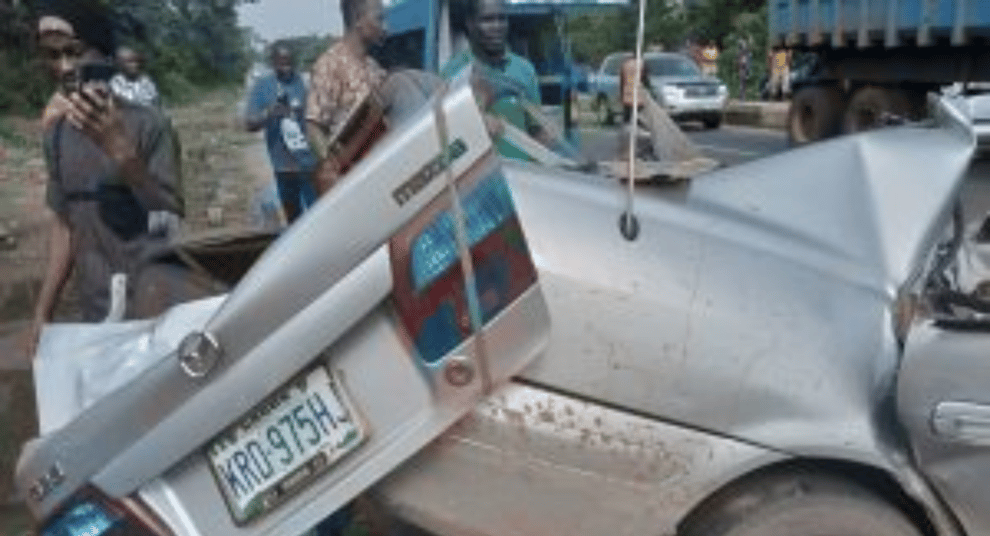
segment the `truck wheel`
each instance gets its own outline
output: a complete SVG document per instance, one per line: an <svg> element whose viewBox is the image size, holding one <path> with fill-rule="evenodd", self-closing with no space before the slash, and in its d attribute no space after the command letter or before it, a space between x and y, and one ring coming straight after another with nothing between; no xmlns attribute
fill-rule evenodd
<svg viewBox="0 0 990 536"><path fill-rule="evenodd" d="M884 88L875 86L864 86L854 93L845 114L844 123L844 133L855 133L873 129L884 125L884 115L909 117L912 107L907 93L899 89Z"/></svg>
<svg viewBox="0 0 990 536"><path fill-rule="evenodd" d="M608 98L603 95L599 95L595 103L596 116L600 125L614 125L614 115L609 105Z"/></svg>
<svg viewBox="0 0 990 536"><path fill-rule="evenodd" d="M899 509L870 491L853 483L829 476L809 474L783 474L752 481L728 490L691 517L684 525L683 536L806 536L812 534L835 536L921 536L921 532Z"/></svg>
<svg viewBox="0 0 990 536"><path fill-rule="evenodd" d="M788 113L788 130L789 140L792 145L799 145L824 139L838 134L840 129L843 109L843 96L839 89L829 86L812 86L802 88L795 93Z"/></svg>

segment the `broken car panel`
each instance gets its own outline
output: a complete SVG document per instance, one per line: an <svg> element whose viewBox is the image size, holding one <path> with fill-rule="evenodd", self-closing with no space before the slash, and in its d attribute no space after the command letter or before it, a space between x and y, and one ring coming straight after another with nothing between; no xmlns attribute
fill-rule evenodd
<svg viewBox="0 0 990 536"><path fill-rule="evenodd" d="M152 518L153 534L298 534L371 485L394 514L441 534L649 533L693 535L728 504L767 481L804 490L802 504L787 496L763 498L765 506L792 516L830 490L854 490L843 505L900 535L918 535L928 526L937 534L978 533L988 526L978 486L986 447L981 430L979 336L947 296L972 296L952 279L964 237L953 208L974 144L971 131L944 105L937 121L838 139L706 175L670 188L640 188L635 200L640 236L628 241L617 230L624 186L600 175L496 159L466 79L438 93L388 135L342 183L273 245L225 299L199 304L211 314L187 315L193 338L185 368L175 354L153 356L147 368L88 406L65 409L64 424L27 446L18 471L21 485L36 491L30 507L49 524L102 511L108 521ZM755 507L737 522L772 528L765 511ZM461 189L457 204L447 202L448 169Z"/></svg>

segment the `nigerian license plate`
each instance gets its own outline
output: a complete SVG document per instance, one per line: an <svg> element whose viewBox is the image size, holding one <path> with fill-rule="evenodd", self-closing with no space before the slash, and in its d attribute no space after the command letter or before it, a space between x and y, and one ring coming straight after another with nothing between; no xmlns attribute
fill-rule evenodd
<svg viewBox="0 0 990 536"><path fill-rule="evenodd" d="M687 97L698 97L711 96L716 95L717 91L716 87L696 87L694 88L688 88L685 93Z"/></svg>
<svg viewBox="0 0 990 536"><path fill-rule="evenodd" d="M366 436L345 393L324 368L320 367L295 380L213 441L207 450L214 476L237 523L243 524L272 509L293 494L304 488L342 457L359 446Z"/></svg>

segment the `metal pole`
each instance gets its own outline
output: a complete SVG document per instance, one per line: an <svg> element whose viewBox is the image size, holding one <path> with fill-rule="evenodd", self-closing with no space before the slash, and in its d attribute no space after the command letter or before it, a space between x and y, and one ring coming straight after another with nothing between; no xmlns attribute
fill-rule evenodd
<svg viewBox="0 0 990 536"><path fill-rule="evenodd" d="M639 7L639 16L637 32L635 77L633 81L633 97L629 138L628 169L628 182L626 206L626 217L631 220L635 220L634 207L635 169L635 158L638 129L639 90L642 73L642 52L644 37L645 14L646 0L640 0ZM633 238L627 236L628 240Z"/></svg>

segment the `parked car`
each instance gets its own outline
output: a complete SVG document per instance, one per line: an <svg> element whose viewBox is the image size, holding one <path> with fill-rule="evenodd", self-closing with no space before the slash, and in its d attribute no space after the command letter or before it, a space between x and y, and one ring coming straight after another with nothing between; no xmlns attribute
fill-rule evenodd
<svg viewBox="0 0 990 536"><path fill-rule="evenodd" d="M225 267L230 293L178 306L160 318L93 326L57 325L46 328L36 366L42 435L25 446L16 474L44 534L231 535L300 534L363 490L371 489L396 516L435 533L448 535L563 534L751 535L822 534L903 536L981 534L990 530L987 364L988 303L956 283L957 252L967 240L954 207L973 148L972 134L951 108L939 106L939 124L886 129L824 142L702 176L676 188L641 188L628 214L623 183L592 173L496 159L469 82L463 76L408 115L336 187L271 245L242 277L203 252L188 254L206 269Z"/></svg>
<svg viewBox="0 0 990 536"><path fill-rule="evenodd" d="M654 97L674 119L682 121L693 120L701 121L706 128L718 128L721 124L728 95L727 87L718 78L705 76L695 62L688 56L676 53L645 53L643 59ZM633 56L631 52L613 53L606 57L594 79L593 88L595 96L594 105L603 124L611 124L622 112L623 106L620 93L620 68L625 60Z"/></svg>

